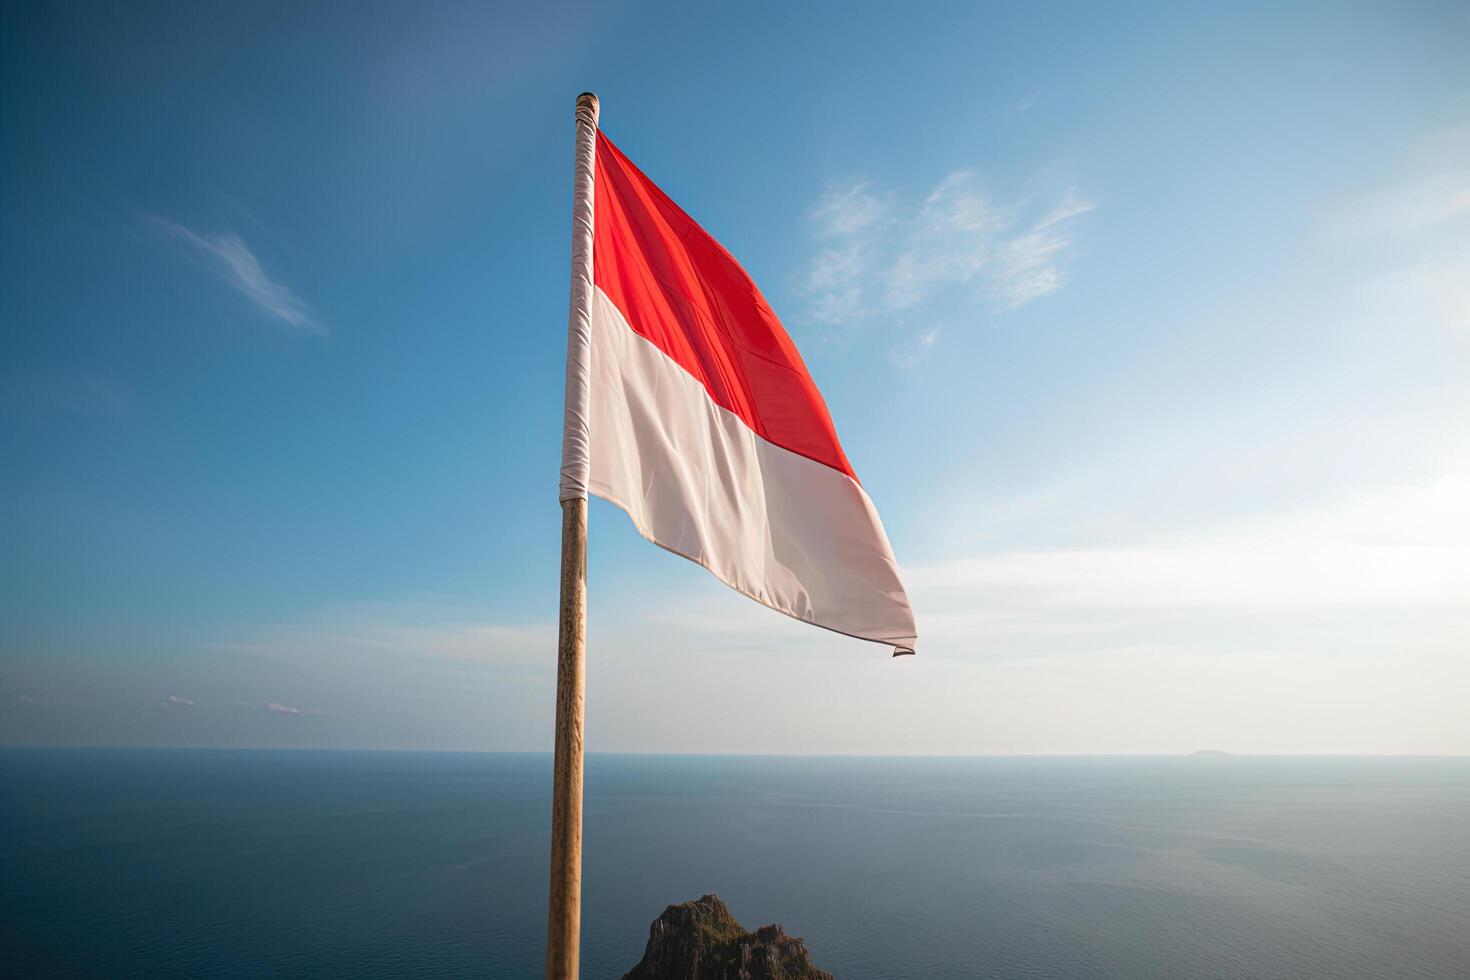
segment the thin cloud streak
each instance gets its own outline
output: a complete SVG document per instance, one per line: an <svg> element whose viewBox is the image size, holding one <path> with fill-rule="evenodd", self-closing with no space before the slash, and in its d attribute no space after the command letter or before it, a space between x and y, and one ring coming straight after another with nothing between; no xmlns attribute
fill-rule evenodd
<svg viewBox="0 0 1470 980"><path fill-rule="evenodd" d="M394 659L413 658L456 661L487 666L523 669L541 666L546 650L555 648L556 633L554 623L507 624L490 622L432 603L411 603L351 606L325 612L311 622L278 625L249 638L207 642L203 646L210 649L284 659L326 655L344 658Z"/></svg>
<svg viewBox="0 0 1470 980"><path fill-rule="evenodd" d="M311 306L287 286L274 280L266 273L258 259L243 240L235 232L200 233L156 215L149 215L150 220L163 231L195 248L209 259L218 275L270 317L301 333L324 336L328 331Z"/></svg>
<svg viewBox="0 0 1470 980"><path fill-rule="evenodd" d="M1309 511L1277 514L1173 539L1119 547L1003 551L907 568L904 575L920 610L921 636L950 651L987 647L1005 650L1018 636L1111 634L1164 618L1191 624L1194 636L1205 622L1254 623L1268 617L1391 618L1413 612L1420 622L1462 622L1470 604L1470 474L1450 472L1429 483L1404 486Z"/></svg>
<svg viewBox="0 0 1470 980"><path fill-rule="evenodd" d="M943 178L916 208L905 209L868 179L832 187L818 201L810 213L813 238L819 244L804 281L808 321L848 329L877 316L902 320L950 290L958 289L963 303L987 305L994 314L1009 312L1059 290L1066 284L1069 252L1075 242L1074 221L1096 207L1072 190L1036 218L1034 201L995 202L972 171L958 170ZM930 326L891 358L898 367L909 367L938 334Z"/></svg>

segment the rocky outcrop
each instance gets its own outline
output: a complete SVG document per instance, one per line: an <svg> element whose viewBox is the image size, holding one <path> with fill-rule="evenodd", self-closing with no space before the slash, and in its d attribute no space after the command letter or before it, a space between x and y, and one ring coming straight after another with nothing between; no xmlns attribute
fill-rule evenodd
<svg viewBox="0 0 1470 980"><path fill-rule="evenodd" d="M751 933L742 928L719 897L706 895L696 901L670 906L653 922L643 958L622 980L835 980L831 974L814 967L801 938L787 935L779 924L764 926Z"/></svg>

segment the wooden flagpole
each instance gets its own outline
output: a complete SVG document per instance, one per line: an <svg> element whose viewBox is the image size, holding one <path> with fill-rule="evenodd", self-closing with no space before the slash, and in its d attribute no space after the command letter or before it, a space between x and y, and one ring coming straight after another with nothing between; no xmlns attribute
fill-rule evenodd
<svg viewBox="0 0 1470 980"><path fill-rule="evenodd" d="M568 457L564 449L559 624L547 951L547 980L578 980L579 964L584 747L585 648L587 510L584 472L572 478L572 484L581 483L576 494L568 493ZM568 360L567 416L580 435L568 434L569 441L579 438L585 468L587 393L585 382L587 326L590 314L591 278L592 176L599 105L596 95L584 92L577 100L577 167L574 187L572 280Z"/></svg>
<svg viewBox="0 0 1470 980"><path fill-rule="evenodd" d="M563 500L560 618L558 652L547 964L547 980L577 980L579 967L580 899L582 834L585 644L587 498Z"/></svg>

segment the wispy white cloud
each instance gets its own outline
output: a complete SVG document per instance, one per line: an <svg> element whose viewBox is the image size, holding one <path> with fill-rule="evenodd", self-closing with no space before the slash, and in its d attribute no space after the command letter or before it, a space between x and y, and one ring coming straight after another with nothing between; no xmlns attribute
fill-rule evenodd
<svg viewBox="0 0 1470 980"><path fill-rule="evenodd" d="M1034 226L1034 230L1045 230L1077 216L1095 210L1096 204L1083 199L1072 189L1067 192L1059 203L1039 221Z"/></svg>
<svg viewBox="0 0 1470 980"><path fill-rule="evenodd" d="M328 331L311 306L287 286L273 279L266 273L259 260L240 236L231 231L201 233L156 215L149 215L150 220L164 232L190 245L209 260L215 271L223 280L247 298L260 310L270 317L301 333L325 335Z"/></svg>
<svg viewBox="0 0 1470 980"><path fill-rule="evenodd" d="M423 600L398 603L357 605L325 610L309 621L278 625L252 637L206 643L212 649L274 657L326 656L348 660L352 658L427 658L503 667L541 665L547 650L555 650L556 634L554 624L518 624L487 621L471 612L434 601Z"/></svg>
<svg viewBox="0 0 1470 980"><path fill-rule="evenodd" d="M995 305L1004 310L1014 309L1060 289L1066 282L1064 257L1074 240L1070 228L1071 219L1093 210L1095 205L1069 192L1060 203L1028 229L1001 242L996 250L994 272L987 277L986 290Z"/></svg>
<svg viewBox="0 0 1470 980"><path fill-rule="evenodd" d="M811 210L818 237L842 237L854 235L879 223L888 215L889 203L878 195L872 181L863 180L829 189Z"/></svg>
<svg viewBox="0 0 1470 980"><path fill-rule="evenodd" d="M1470 472L1449 472L1428 483L1403 485L1331 504L1244 521L1156 541L1117 546L998 551L908 568L904 576L921 609L928 638L952 650L1002 648L1019 636L1106 634L1170 616L1185 617L1195 638L1209 639L1199 624L1216 617L1247 624L1260 617L1317 613L1357 616L1412 610L1431 610L1470 626Z"/></svg>
<svg viewBox="0 0 1470 980"><path fill-rule="evenodd" d="M1032 222L1022 219L1031 202L996 203L980 184L976 174L960 170L946 177L928 196L918 214L907 241L887 272L889 308L909 308L929 298L939 287L974 284L995 311L1012 310L1060 289L1066 282L1064 253L1073 243L1070 220L1095 208L1072 192Z"/></svg>
<svg viewBox="0 0 1470 980"><path fill-rule="evenodd" d="M811 210L813 236L821 245L810 265L804 286L810 299L809 318L828 325L849 322L864 316L872 264L891 217L891 202L878 196L871 181L855 181L849 184L831 187Z"/></svg>
<svg viewBox="0 0 1470 980"><path fill-rule="evenodd" d="M890 310L908 309L924 300L941 284L971 282L992 262L1005 232L1015 221L1008 209L997 206L979 186L974 172L958 171L949 175L928 195L911 223L901 250L882 273L886 288L886 307Z"/></svg>
<svg viewBox="0 0 1470 980"><path fill-rule="evenodd" d="M902 207L894 195L881 193L869 179L831 187L812 210L813 236L818 245L804 284L808 301L805 318L820 324L849 327L872 318L901 318L949 290L959 290L958 298L966 305L982 304L997 314L1012 310L1061 289L1067 281L1068 254L1075 241L1074 219L1096 207L1072 190L1051 206L1040 210L1033 198L997 203L973 171L959 170L945 176L917 206ZM928 327L891 357L897 366L912 366L915 354L933 345L937 332Z"/></svg>
<svg viewBox="0 0 1470 980"><path fill-rule="evenodd" d="M299 715L304 714L302 710L297 708L276 702L267 702L264 706L264 710L271 713L290 715Z"/></svg>
<svg viewBox="0 0 1470 980"><path fill-rule="evenodd" d="M813 258L806 283L810 299L807 314L810 319L826 324L850 323L870 313L866 308L870 257L870 249L865 241L855 238L823 249Z"/></svg>
<svg viewBox="0 0 1470 980"><path fill-rule="evenodd" d="M165 707L191 707L195 706L195 702L191 699L175 695L169 695L159 703Z"/></svg>

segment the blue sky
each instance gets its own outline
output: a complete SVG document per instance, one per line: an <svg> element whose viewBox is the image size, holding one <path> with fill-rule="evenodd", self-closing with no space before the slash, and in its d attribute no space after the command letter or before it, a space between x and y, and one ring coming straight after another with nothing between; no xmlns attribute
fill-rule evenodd
<svg viewBox="0 0 1470 980"><path fill-rule="evenodd" d="M747 266L803 350L904 566L920 622L921 655L904 659L785 620L644 543L615 508L592 506L589 743L594 750L777 752L1470 752L1470 282L1470 13L1462 4L792 5L696 10L684 5L443 5L8 5L1 16L0 453L0 741L52 743L536 749L549 747L559 511L555 500L567 291L572 100L597 90L607 133Z"/></svg>

